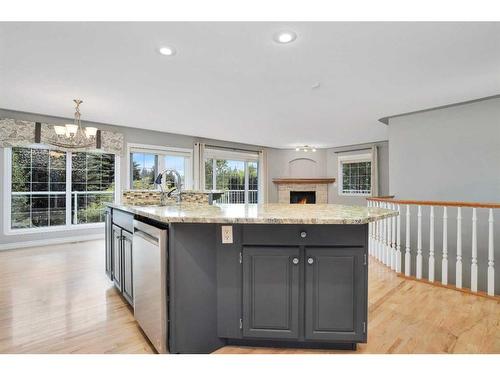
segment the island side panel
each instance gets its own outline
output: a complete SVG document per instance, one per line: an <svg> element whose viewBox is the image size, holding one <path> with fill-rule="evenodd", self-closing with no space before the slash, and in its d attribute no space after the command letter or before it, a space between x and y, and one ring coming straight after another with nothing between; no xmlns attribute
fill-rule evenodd
<svg viewBox="0 0 500 375"><path fill-rule="evenodd" d="M170 352L175 353L209 353L224 345L224 340L219 339L217 332L217 300L216 253L216 224L190 224L180 223L170 225L169 234L169 259L170 299L169 303L170 317Z"/></svg>
<svg viewBox="0 0 500 375"><path fill-rule="evenodd" d="M217 253L217 277L218 289L217 293L218 317L218 335L222 338L242 338L242 331L240 327L240 319L242 315L242 269L240 261L240 255L242 250L241 235L242 225L232 225L233 231L233 243L222 243L222 225L217 225L216 235Z"/></svg>

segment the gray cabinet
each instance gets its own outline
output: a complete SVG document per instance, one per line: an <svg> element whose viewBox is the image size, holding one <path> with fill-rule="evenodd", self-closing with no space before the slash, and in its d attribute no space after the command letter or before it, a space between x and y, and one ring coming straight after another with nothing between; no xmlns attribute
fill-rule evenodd
<svg viewBox="0 0 500 375"><path fill-rule="evenodd" d="M107 276L110 280L113 280L112 271L112 256L113 242L112 223L111 225L112 217L111 218L112 212L110 208L105 209L105 272Z"/></svg>
<svg viewBox="0 0 500 375"><path fill-rule="evenodd" d="M122 291L122 239L121 228L115 225L112 225L112 260L113 258L112 267L112 276L114 283L118 290Z"/></svg>
<svg viewBox="0 0 500 375"><path fill-rule="evenodd" d="M299 334L299 280L300 267L298 247L275 248L277 247L243 247L243 336L259 338L297 338Z"/></svg>
<svg viewBox="0 0 500 375"><path fill-rule="evenodd" d="M365 283L366 278L364 253L362 248L309 248L305 247L305 339L317 340L353 342L363 341L366 332Z"/></svg>
<svg viewBox="0 0 500 375"><path fill-rule="evenodd" d="M121 244L122 248L123 265L122 270L123 272L122 277L123 295L128 302L133 305L133 281L132 260L133 238L132 234L122 229L122 240Z"/></svg>
<svg viewBox="0 0 500 375"><path fill-rule="evenodd" d="M106 257L105 261L106 267L106 273L123 296L133 306L133 265L132 261L133 243L133 235L128 229L132 227L129 223L133 218L133 216L116 210L109 210L108 208L105 222L106 244ZM124 225L127 229L125 229L120 225Z"/></svg>

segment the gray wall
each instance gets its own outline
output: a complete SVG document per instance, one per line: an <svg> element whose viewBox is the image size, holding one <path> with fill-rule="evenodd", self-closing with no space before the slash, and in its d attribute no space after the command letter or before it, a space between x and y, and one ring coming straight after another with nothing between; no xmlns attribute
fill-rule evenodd
<svg viewBox="0 0 500 375"><path fill-rule="evenodd" d="M263 147L227 142L168 133L158 132L140 129L99 123L93 123L82 121L82 125L90 126L91 124L103 130L109 130L120 132L124 135L124 144L133 143L153 145L192 148L195 142L200 141L213 145L258 150L264 149ZM5 235L3 217L3 206L0 218L0 247L3 247L11 243L37 241L49 238L52 239L78 236L97 235L103 233L102 229L80 229L32 234L14 235ZM74 121L70 119L0 109L0 117L5 118L12 118L29 121L36 121L54 124L63 124ZM0 196L3 202L4 192L4 185L5 171L3 171L4 163L4 150L0 147L0 166L1 170L0 179ZM120 158L120 177L122 190L129 187L125 187L127 172L126 170L127 166L126 157Z"/></svg>
<svg viewBox="0 0 500 375"><path fill-rule="evenodd" d="M316 153L311 152L305 153L301 151L272 149L268 149L268 194L269 202L278 202L277 186L272 181L273 178L280 177L296 177L300 178L309 177L332 177L338 180L338 155L355 155L370 152L369 150L357 151L348 151L366 148L371 148L373 144L371 143L337 148L323 149L318 149ZM379 184L379 195L389 195L389 150L388 141L374 143L378 146ZM331 203L353 205L366 205L366 197L339 196L338 191L338 184L336 183L328 185L328 202ZM308 162L303 159L309 159ZM343 153L335 153L341 151Z"/></svg>
<svg viewBox="0 0 500 375"><path fill-rule="evenodd" d="M500 202L500 98L402 116L389 119L390 167L390 193L401 199L492 202ZM484 289L486 284L488 223L488 209L478 209L478 245L479 285ZM462 209L464 286L470 286L471 240L471 209ZM456 209L449 208L448 214L449 278L452 284L455 280L456 240ZM437 280L440 280L441 271L442 235L442 208L435 208L435 226L436 270ZM424 275L427 275L427 267L429 243L429 207L423 207L423 237ZM415 263L416 235L416 207L412 212L411 248L413 253L412 264L413 270ZM495 210L496 220L494 232L498 244L500 233L500 210ZM500 260L500 246L496 246L495 258ZM500 290L500 278L497 274L496 283L497 294Z"/></svg>
<svg viewBox="0 0 500 375"><path fill-rule="evenodd" d="M289 177L295 177L299 178L308 177L323 177L331 175L327 172L326 153L326 149L320 149L315 152L310 152L306 153L293 150L273 149L268 149L267 161L268 181L268 202L277 204L278 200L277 185L272 182L272 178Z"/></svg>

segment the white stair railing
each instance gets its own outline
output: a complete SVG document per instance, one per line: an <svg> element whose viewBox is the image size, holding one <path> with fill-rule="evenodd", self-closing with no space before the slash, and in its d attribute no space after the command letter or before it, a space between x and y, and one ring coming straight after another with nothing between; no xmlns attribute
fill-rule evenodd
<svg viewBox="0 0 500 375"><path fill-rule="evenodd" d="M399 212L398 216L385 219L369 224L369 254L399 274L418 279L424 279L444 285L449 285L449 234L448 230L449 208L456 208L456 252L455 271L455 287L463 290L463 278L464 266L470 274L470 291L485 293L490 296L498 296L495 292L495 280L494 243L495 231L494 210L500 210L500 204L494 203L453 202L398 200L391 198L367 198L369 209L387 208ZM470 238L470 266L463 264L463 235L462 220L463 208L472 209L471 217ZM478 249L478 210L487 209L487 221L488 234L487 241ZM436 255L436 243L435 238L436 222L436 215L442 218L442 241L441 254ZM416 216L416 251L412 253L412 245L411 240L415 234L412 235L412 218L412 212ZM436 277L436 258L441 255L441 275ZM429 241L428 253L423 254L423 239ZM429 218L429 231L422 223L424 215ZM423 256L427 257L426 268L424 271ZM402 244L402 233L403 229L405 242ZM415 268L410 267L415 260ZM412 206L416 206L416 210L411 210ZM483 254L478 258L478 251ZM487 264L483 261L487 258ZM480 259L482 263L478 265ZM485 225L486 221L481 222Z"/></svg>

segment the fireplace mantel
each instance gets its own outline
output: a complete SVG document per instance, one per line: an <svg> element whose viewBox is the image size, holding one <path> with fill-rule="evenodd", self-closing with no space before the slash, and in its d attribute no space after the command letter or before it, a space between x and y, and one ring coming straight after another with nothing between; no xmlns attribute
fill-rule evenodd
<svg viewBox="0 0 500 375"><path fill-rule="evenodd" d="M332 178L325 177L323 178L275 178L273 179L273 183L278 184L329 184L334 183L336 179Z"/></svg>

